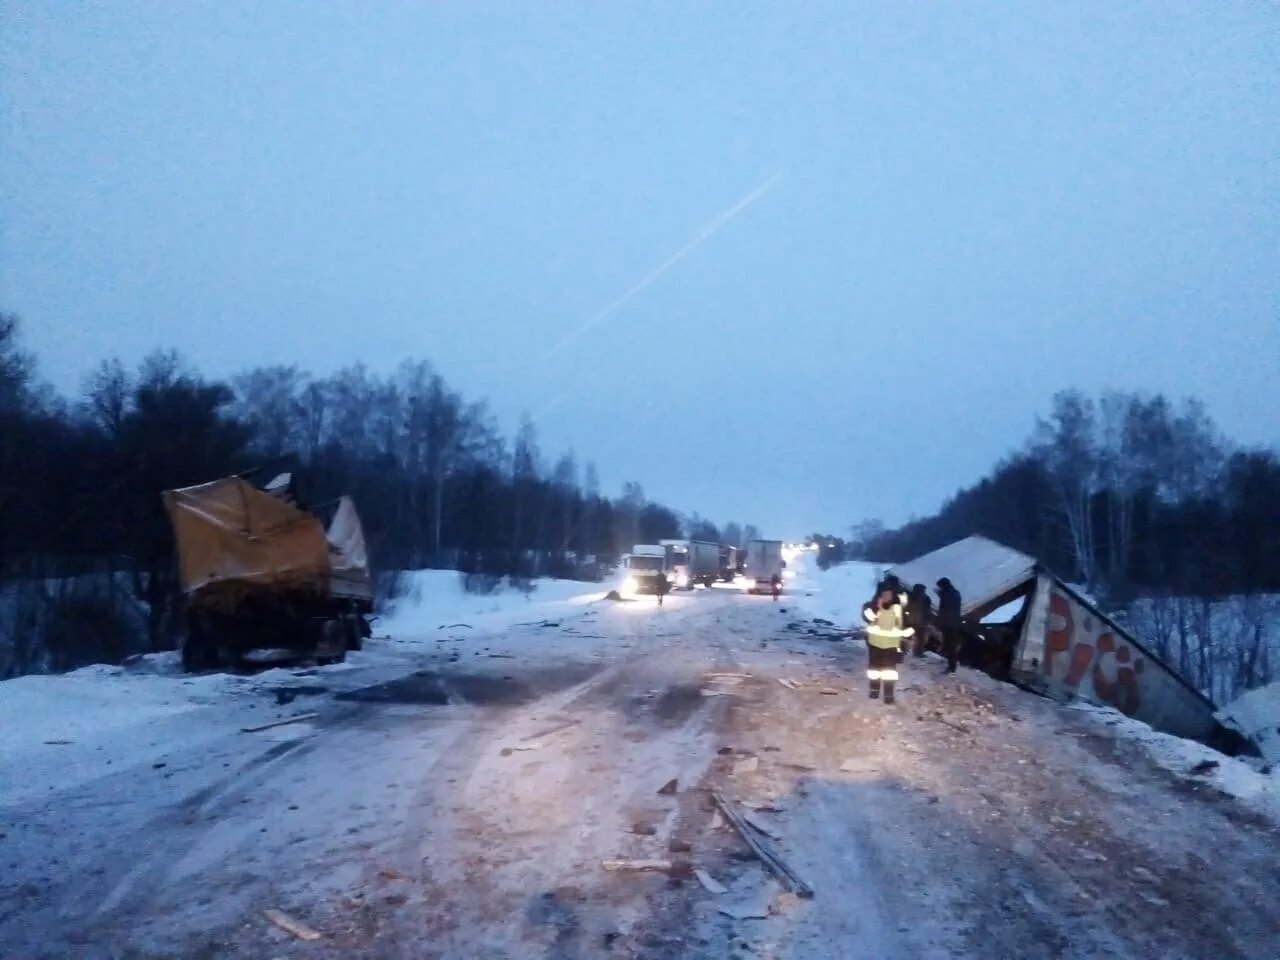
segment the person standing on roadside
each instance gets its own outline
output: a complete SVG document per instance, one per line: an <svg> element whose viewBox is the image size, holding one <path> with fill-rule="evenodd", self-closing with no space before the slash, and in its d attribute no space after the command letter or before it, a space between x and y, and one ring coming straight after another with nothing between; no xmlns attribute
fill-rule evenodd
<svg viewBox="0 0 1280 960"><path fill-rule="evenodd" d="M915 632L905 622L905 611L897 593L889 585L882 585L875 599L863 606L868 657L869 698L879 698L883 689L885 704L895 703L895 686L899 676L897 668L901 660L901 647Z"/></svg>
<svg viewBox="0 0 1280 960"><path fill-rule="evenodd" d="M924 584L916 583L908 597L906 615L907 625L914 630L912 653L917 658L923 657L926 649L929 629L932 621L932 601Z"/></svg>
<svg viewBox="0 0 1280 960"><path fill-rule="evenodd" d="M961 616L962 596L947 577L942 577L936 584L939 600L937 622L942 635L942 651L947 661L946 673L954 673L957 667L962 639L962 625Z"/></svg>
<svg viewBox="0 0 1280 960"><path fill-rule="evenodd" d="M670 590L671 584L665 573L660 571L656 574L655 583L655 588L659 607L663 606L665 597Z"/></svg>

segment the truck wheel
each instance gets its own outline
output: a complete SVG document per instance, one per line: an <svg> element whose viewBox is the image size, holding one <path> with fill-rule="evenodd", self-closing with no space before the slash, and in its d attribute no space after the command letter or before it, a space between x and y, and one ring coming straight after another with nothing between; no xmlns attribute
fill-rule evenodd
<svg viewBox="0 0 1280 960"><path fill-rule="evenodd" d="M364 637L360 617L356 614L350 614L343 618L346 631L346 646L348 650L358 651L362 649Z"/></svg>
<svg viewBox="0 0 1280 960"><path fill-rule="evenodd" d="M191 631L182 645L181 654L181 659L184 672L192 673L215 669L219 664L218 649L216 643L199 631Z"/></svg>

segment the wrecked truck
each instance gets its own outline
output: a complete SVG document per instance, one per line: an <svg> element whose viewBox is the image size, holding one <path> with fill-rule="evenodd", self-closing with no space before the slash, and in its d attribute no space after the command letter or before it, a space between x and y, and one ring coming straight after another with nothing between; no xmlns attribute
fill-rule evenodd
<svg viewBox="0 0 1280 960"><path fill-rule="evenodd" d="M182 667L189 672L243 664L253 651L277 650L327 663L341 661L349 650L358 650L370 633L373 594L363 530L352 499L345 496L337 500L327 529L319 516L298 506L291 495L281 495L279 486L262 490L240 477L231 477L163 493L163 502L175 535L181 588L184 595L187 634L182 646Z"/></svg>

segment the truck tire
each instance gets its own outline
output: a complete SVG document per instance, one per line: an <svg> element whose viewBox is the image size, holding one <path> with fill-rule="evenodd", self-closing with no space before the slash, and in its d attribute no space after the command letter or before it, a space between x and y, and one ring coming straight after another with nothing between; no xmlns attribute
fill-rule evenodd
<svg viewBox="0 0 1280 960"><path fill-rule="evenodd" d="M343 615L324 621L320 628L320 637L317 645L315 659L318 665L325 666L344 661L346 655L348 640L347 618Z"/></svg>
<svg viewBox="0 0 1280 960"><path fill-rule="evenodd" d="M346 646L349 651L358 651L362 649L364 637L361 620L358 614L349 614L343 618L346 631Z"/></svg>
<svg viewBox="0 0 1280 960"><path fill-rule="evenodd" d="M181 647L181 659L184 672L193 673L214 669L219 665L219 653L217 644L200 630L192 630L188 634Z"/></svg>

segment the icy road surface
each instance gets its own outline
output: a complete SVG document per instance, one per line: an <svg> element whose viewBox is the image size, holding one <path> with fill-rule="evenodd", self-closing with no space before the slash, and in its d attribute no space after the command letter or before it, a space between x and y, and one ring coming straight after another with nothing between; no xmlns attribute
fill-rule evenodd
<svg viewBox="0 0 1280 960"><path fill-rule="evenodd" d="M651 603L566 605L551 619L485 629L436 630L417 644L384 644L341 668L276 672L248 681L103 675L94 682L130 691L142 720L132 725L64 722L56 735L0 742L0 956L10 958L593 958L597 957L936 958L966 957L1271 958L1280 953L1280 842L1275 822L1203 781L1172 776L1095 713L1063 708L967 671L945 678L935 659L908 662L896 707L865 699L861 647L815 635L801 597L755 598L720 589L672 597L661 611ZM808 901L784 893L710 804L712 787L741 803L816 895ZM609 859L669 859L671 873L603 870ZM266 921L271 908L321 934L307 942ZM319 715L309 722L246 734L241 727L309 711ZM712 894L690 872L695 867L728 889ZM198 690L174 701L157 690Z"/></svg>

